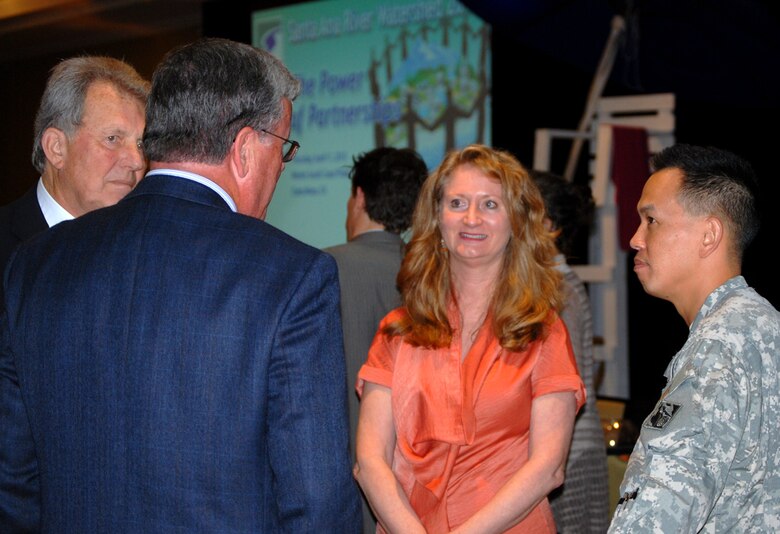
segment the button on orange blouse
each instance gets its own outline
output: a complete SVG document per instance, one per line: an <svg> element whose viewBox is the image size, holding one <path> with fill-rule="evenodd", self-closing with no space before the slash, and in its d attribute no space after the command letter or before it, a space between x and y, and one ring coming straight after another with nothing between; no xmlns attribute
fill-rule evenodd
<svg viewBox="0 0 780 534"><path fill-rule="evenodd" d="M384 325L397 319L406 312L400 307L388 314L383 320L359 374L356 386L359 396L366 381L389 387L397 440L394 455L393 470L414 509L430 534L446 533L460 525L489 501L509 478L527 461L531 407L534 398L554 392L573 391L578 409L585 403L585 388L578 374L565 326L559 318L555 319L545 340L533 342L522 353L503 350L486 320L465 358L461 362L460 335L456 330L450 347L437 349L414 348L398 336L390 338L380 333ZM506 532L515 533L555 533L556 529L548 501L544 500L520 523ZM376 532L385 532L379 525Z"/></svg>

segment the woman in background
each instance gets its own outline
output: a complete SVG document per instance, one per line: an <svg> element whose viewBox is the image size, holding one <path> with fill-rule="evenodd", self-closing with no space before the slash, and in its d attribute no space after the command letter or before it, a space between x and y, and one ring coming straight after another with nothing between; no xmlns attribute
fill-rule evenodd
<svg viewBox="0 0 780 534"><path fill-rule="evenodd" d="M511 154L480 145L450 152L422 186L413 220L411 239L398 278L404 305L385 316L357 379L361 403L357 437L357 461L354 472L378 519L378 532L419 533L557 532L546 495L562 483L575 415L585 401L584 387L577 370L564 324L554 311L561 305L560 275L554 268L555 247L552 233L544 228L544 204L526 169Z"/></svg>
<svg viewBox="0 0 780 534"><path fill-rule="evenodd" d="M593 356L593 327L590 303L584 283L568 264L567 259L576 256L575 248L579 237L588 233L592 219L594 204L591 191L587 185L570 182L556 174L540 171L531 171L531 175L541 192L547 213L546 225L557 234L556 243L558 251L556 266L563 275L565 302L560 314L568 329L577 365L587 393L587 403L577 415L566 467L566 482L549 496L559 534L605 534L609 524L609 489L607 459L604 435L596 404L595 363Z"/></svg>

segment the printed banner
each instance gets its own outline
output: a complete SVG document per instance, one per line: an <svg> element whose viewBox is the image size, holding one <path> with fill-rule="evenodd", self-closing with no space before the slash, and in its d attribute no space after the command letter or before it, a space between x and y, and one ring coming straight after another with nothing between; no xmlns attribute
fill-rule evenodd
<svg viewBox="0 0 780 534"><path fill-rule="evenodd" d="M275 53L302 82L302 90L294 105L291 138L301 143L301 149L283 173L268 211L268 222L318 249L345 241L346 202L350 194L348 174L355 156L379 146L411 147L419 152L431 170L438 165L447 150L476 142L490 144L490 27L456 0L409 1L389 0L334 0L293 5L282 8L257 11L252 16L253 45Z"/></svg>

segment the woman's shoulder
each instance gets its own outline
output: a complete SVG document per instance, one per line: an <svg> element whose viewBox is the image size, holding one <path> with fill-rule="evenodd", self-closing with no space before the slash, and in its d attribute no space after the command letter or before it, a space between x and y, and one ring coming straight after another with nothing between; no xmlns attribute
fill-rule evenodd
<svg viewBox="0 0 780 534"><path fill-rule="evenodd" d="M381 322L391 322L408 317L408 313L405 306L399 306L389 311L385 316Z"/></svg>
<svg viewBox="0 0 780 534"><path fill-rule="evenodd" d="M548 341L549 339L568 335L567 327L561 315L554 310L550 310L545 321L545 334L543 337L543 341Z"/></svg>
<svg viewBox="0 0 780 534"><path fill-rule="evenodd" d="M397 326L403 323L407 323L409 318L408 312L404 306L400 306L391 310L381 319L378 330L387 333L387 328L393 325Z"/></svg>

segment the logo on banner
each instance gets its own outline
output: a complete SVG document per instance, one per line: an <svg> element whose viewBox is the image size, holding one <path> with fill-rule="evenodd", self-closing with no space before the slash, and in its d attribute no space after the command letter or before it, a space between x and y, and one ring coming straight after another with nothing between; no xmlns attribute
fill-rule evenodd
<svg viewBox="0 0 780 534"><path fill-rule="evenodd" d="M254 25L255 46L271 53L278 58L282 59L284 56L283 52L282 25L281 18L277 17L270 18L256 19Z"/></svg>

